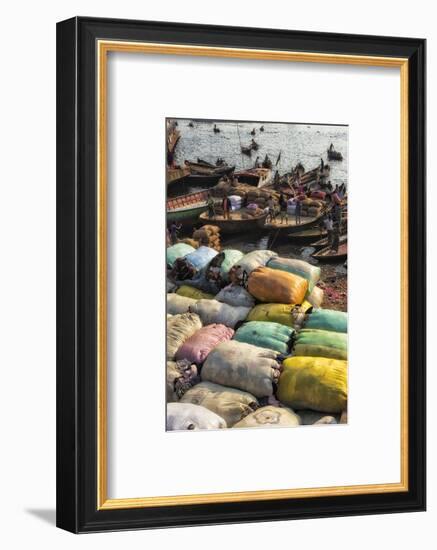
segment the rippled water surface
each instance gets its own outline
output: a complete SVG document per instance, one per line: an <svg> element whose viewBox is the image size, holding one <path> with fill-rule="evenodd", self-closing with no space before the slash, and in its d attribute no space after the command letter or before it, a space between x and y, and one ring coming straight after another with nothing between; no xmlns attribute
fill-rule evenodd
<svg viewBox="0 0 437 550"><path fill-rule="evenodd" d="M267 153L275 165L279 154L281 154L277 167L281 174L287 172L300 161L308 171L320 163L321 157L327 163L327 150L332 142L336 150L342 153L344 161L331 161L331 183L347 183L348 167L348 127L318 124L304 124L257 122L239 122L201 121L193 120L194 128L188 127L190 119L175 119L182 134L176 149L175 159L178 164L183 164L185 159L195 161L199 158L215 164L217 157L221 157L230 165L235 165L237 169L253 167L256 157L259 156L261 161ZM250 158L241 153L241 146L249 146L252 136L259 145L259 151L253 151ZM220 130L220 133L213 133L214 122ZM254 137L250 133L254 127L256 132ZM264 132L259 131L260 125L264 125Z"/></svg>

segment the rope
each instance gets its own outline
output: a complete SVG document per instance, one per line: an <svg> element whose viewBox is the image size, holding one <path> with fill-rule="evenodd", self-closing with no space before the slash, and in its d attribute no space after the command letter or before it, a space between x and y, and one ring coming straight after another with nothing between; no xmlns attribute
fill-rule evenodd
<svg viewBox="0 0 437 550"><path fill-rule="evenodd" d="M238 136L239 140L240 149L240 153L242 161L242 166L245 170L244 157L244 156L242 152L241 138L240 137L239 127L238 123L236 123Z"/></svg>

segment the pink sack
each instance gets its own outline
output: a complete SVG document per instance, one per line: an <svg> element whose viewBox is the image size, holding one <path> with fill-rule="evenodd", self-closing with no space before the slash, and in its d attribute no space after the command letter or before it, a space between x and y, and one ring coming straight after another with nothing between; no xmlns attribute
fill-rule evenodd
<svg viewBox="0 0 437 550"><path fill-rule="evenodd" d="M326 193L322 191L318 190L320 191L313 191L310 196L315 199L320 199L324 200L326 196Z"/></svg>
<svg viewBox="0 0 437 550"><path fill-rule="evenodd" d="M210 324L198 330L194 335L187 339L181 347L177 351L176 356L176 360L186 359L192 363L199 365L203 363L210 352L219 344L233 338L234 330L222 324Z"/></svg>

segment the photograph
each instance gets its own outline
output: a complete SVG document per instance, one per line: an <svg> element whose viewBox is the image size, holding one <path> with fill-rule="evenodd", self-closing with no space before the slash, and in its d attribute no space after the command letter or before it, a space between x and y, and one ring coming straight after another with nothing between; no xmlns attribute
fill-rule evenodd
<svg viewBox="0 0 437 550"><path fill-rule="evenodd" d="M348 386L348 303L347 267L348 203L348 125L321 122L249 121L186 118L165 118L166 132L165 154L166 172L166 431L291 427L347 424Z"/></svg>

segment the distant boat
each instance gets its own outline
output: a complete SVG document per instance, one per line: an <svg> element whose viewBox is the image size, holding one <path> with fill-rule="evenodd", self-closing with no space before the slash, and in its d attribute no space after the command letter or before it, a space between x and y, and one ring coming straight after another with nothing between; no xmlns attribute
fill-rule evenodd
<svg viewBox="0 0 437 550"><path fill-rule="evenodd" d="M327 151L327 153L328 159L331 160L342 161L343 159L343 157L341 153L335 150L332 143Z"/></svg>
<svg viewBox="0 0 437 550"><path fill-rule="evenodd" d="M336 253L332 251L330 247L328 246L312 254L312 256L321 262L329 262L344 261L347 257L347 240L340 244Z"/></svg>
<svg viewBox="0 0 437 550"><path fill-rule="evenodd" d="M252 147L246 147L242 146L241 149L241 151L244 155L251 156L252 151Z"/></svg>
<svg viewBox="0 0 437 550"><path fill-rule="evenodd" d="M261 131L259 132L264 132L264 126L261 126L259 130Z"/></svg>
<svg viewBox="0 0 437 550"><path fill-rule="evenodd" d="M249 133L253 136L256 135L256 131L254 127L253 130Z"/></svg>
<svg viewBox="0 0 437 550"><path fill-rule="evenodd" d="M259 230L263 228L268 213L262 211L261 215L245 218L241 216L247 211L243 209L238 211L230 213L230 219L225 219L222 214L218 214L210 218L207 212L200 213L199 220L204 223L209 223L219 227L221 234L240 234Z"/></svg>
<svg viewBox="0 0 437 550"><path fill-rule="evenodd" d="M214 124L214 128L213 129L214 133L220 133L220 129L215 125L217 124Z"/></svg>

